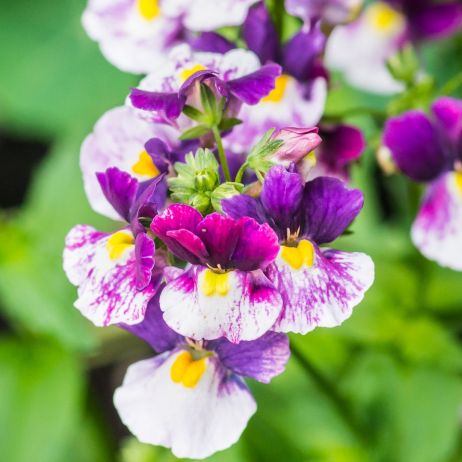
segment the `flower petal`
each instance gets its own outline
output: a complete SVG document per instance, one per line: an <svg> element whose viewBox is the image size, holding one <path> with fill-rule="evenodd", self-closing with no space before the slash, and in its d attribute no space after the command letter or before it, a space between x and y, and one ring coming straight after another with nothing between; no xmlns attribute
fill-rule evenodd
<svg viewBox="0 0 462 462"><path fill-rule="evenodd" d="M138 362L129 367L122 386L117 389L114 396L114 402L122 421L141 442L169 447L175 456L198 459L207 457L217 451L225 449L236 442L245 428L249 419L256 410L256 404L247 387L237 376L227 374L214 357L207 358L206 370L195 387L187 387L173 381L171 377L171 369L180 352L174 354L166 353L157 357Z"/></svg>
<svg viewBox="0 0 462 462"><path fill-rule="evenodd" d="M412 26L416 32L416 34L425 39L435 39L447 37L459 31L462 27L462 5L458 2L454 1L441 4L431 5L421 8L417 12L412 18Z"/></svg>
<svg viewBox="0 0 462 462"><path fill-rule="evenodd" d="M302 235L307 236L318 244L331 242L343 233L356 217L363 207L364 199L362 192L357 189L350 189L346 187L342 181L331 177L319 177L305 184L303 209L304 217L304 226L302 230Z"/></svg>
<svg viewBox="0 0 462 462"><path fill-rule="evenodd" d="M275 263L268 267L267 274L269 278L279 290L283 298L284 308L273 329L282 332L306 333L317 327L333 327L339 325L350 316L354 307L359 304L374 280L374 266L372 260L367 255L360 253L350 253L333 250L321 250L316 248L314 265L310 267L304 266L295 271L283 258L278 258Z"/></svg>
<svg viewBox="0 0 462 462"><path fill-rule="evenodd" d="M247 376L264 383L269 383L271 379L283 372L290 355L289 342L287 336L279 333L272 332L268 332L261 337L252 341L243 341L238 344L234 344L224 339L215 340L207 343L207 348L215 351L218 355L221 362L224 366L240 376Z"/></svg>
<svg viewBox="0 0 462 462"><path fill-rule="evenodd" d="M411 111L396 117L390 118L385 125L383 140L386 147L390 149L394 159L401 171L414 180L419 181L430 181L440 175L447 166L448 161L438 138L438 135L432 123L426 114L420 111Z"/></svg>
<svg viewBox="0 0 462 462"><path fill-rule="evenodd" d="M443 266L462 271L462 179L460 173L450 173L443 176L430 186L424 199L423 203L412 228L412 239L414 243L425 256Z"/></svg>
<svg viewBox="0 0 462 462"><path fill-rule="evenodd" d="M103 326L120 323L133 324L140 322L143 318L149 301L157 289L151 284L141 291L137 289L137 266L134 246L127 246L122 255L112 259L109 254L108 247L108 242L110 235L99 233L92 227L84 225L78 225L71 230L67 236L64 254L64 270L73 284L78 285L78 298L74 305L97 326ZM129 235L129 231L120 231Z"/></svg>
<svg viewBox="0 0 462 462"><path fill-rule="evenodd" d="M136 273L136 286L138 290L143 290L150 284L153 270L155 265L155 260L154 256L155 252L155 245L153 240L144 233L141 233L136 236L135 243Z"/></svg>
<svg viewBox="0 0 462 462"><path fill-rule="evenodd" d="M462 142L462 102L461 100L449 97L440 97L432 104L432 111L440 128L447 137L451 143L455 144L456 150L459 149L462 151L462 145L459 148L458 144ZM462 156L462 152L458 155Z"/></svg>
<svg viewBox="0 0 462 462"><path fill-rule="evenodd" d="M196 339L215 339L223 336L232 342L236 343L242 340L252 340L258 338L268 331L275 321L281 311L281 300L279 294L260 270L248 273L237 271L227 272L227 281L228 286L221 296L215 291L209 295L204 294L204 281L206 268L196 266L186 271L178 278L167 284L161 295L160 302L161 308L164 312L164 318L166 322L172 329L181 334Z"/></svg>

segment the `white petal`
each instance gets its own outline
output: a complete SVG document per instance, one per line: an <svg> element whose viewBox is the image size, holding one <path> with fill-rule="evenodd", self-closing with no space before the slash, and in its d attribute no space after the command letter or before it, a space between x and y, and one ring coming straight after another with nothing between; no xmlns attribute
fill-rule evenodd
<svg viewBox="0 0 462 462"><path fill-rule="evenodd" d="M237 441L245 428L249 419L256 410L256 404L246 386L238 377L230 375L223 370L215 357L207 358L207 367L198 384L192 388L186 388L182 384L174 383L170 376L171 367L179 352L174 354L166 353L158 357L141 361L130 366L122 386L117 389L114 396L114 403L123 422L141 442L169 447L177 457L185 457L198 459L207 457L217 451L226 449Z"/></svg>

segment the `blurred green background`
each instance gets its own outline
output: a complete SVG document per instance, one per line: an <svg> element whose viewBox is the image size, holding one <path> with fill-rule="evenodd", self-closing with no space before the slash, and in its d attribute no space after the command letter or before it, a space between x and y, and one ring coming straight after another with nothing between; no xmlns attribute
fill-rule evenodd
<svg viewBox="0 0 462 462"><path fill-rule="evenodd" d="M121 73L107 63L79 25L85 0L0 0L0 460L10 462L164 462L176 460L168 451L136 443L120 422L112 405L112 392L121 381L128 364L151 353L141 342L116 329L95 329L72 307L76 291L66 280L61 265L63 238L75 223L88 223L108 231L112 225L91 211L86 203L78 164L79 146L103 111L122 104L130 86L135 85L138 78ZM335 77L326 112L332 118L353 108L366 108L365 114L346 119L364 128L370 148L353 172L353 182L366 193L366 208L353 227L354 234L341 240L339 247L369 252L376 262L376 283L350 319L337 329L319 329L305 336L292 336L298 354L291 359L286 373L275 379L270 386L251 383L260 409L236 446L209 459L218 462L304 461L329 462L462 462L462 275L424 260L411 245L408 230L416 209L416 189L402 177L383 177L373 155L379 141L382 120L376 116L390 101L351 90ZM426 45L422 51L426 69L441 85L462 71L462 38Z"/></svg>

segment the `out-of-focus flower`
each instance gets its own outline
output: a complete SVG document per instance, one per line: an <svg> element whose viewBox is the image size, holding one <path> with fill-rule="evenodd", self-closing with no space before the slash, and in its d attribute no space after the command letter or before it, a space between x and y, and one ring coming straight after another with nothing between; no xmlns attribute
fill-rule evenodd
<svg viewBox="0 0 462 462"><path fill-rule="evenodd" d="M395 162L401 171L415 181L427 183L428 187L411 232L413 242L426 257L453 269L462 271L462 100L443 97L433 103L431 117L420 111L410 111L387 121L383 138L384 145L389 149Z"/></svg>
<svg viewBox="0 0 462 462"><path fill-rule="evenodd" d="M248 8L257 0L188 0L90 0L83 15L82 22L89 36L99 43L102 53L113 64L124 71L145 74L155 70L165 63L165 55L173 45L180 43L189 34L188 29L194 31L209 31L220 27L243 24Z"/></svg>
<svg viewBox="0 0 462 462"><path fill-rule="evenodd" d="M153 219L151 229L168 247L171 252L179 258L191 264L183 273L169 283L163 291L160 301L166 323L178 333L196 339L215 339L223 336L236 343L242 340L252 340L258 338L270 329L280 313L282 301L278 292L264 274L263 270L276 258L279 248L277 237L273 230L266 224L260 225L254 219L243 216L236 220L213 212L204 218L196 209L186 205L174 204Z"/></svg>
<svg viewBox="0 0 462 462"><path fill-rule="evenodd" d="M105 113L97 122L92 133L88 135L81 147L80 164L83 175L85 190L90 204L95 211L113 219L120 219L119 215L105 197L95 173L104 171L110 167L115 167L130 174L140 182L146 182L167 171L169 165L174 162L183 160L184 154L197 147L197 142L178 142L179 132L175 129L166 125L153 124L139 117L132 107L122 106L113 109Z"/></svg>
<svg viewBox="0 0 462 462"><path fill-rule="evenodd" d="M187 44L175 48L170 55L168 63L142 80L138 88L133 89L129 97L131 104L142 111L155 122L171 124L182 129L190 128L192 120L181 114L186 104L199 110L203 110L201 101L199 83L206 83L218 99L224 97L226 101L224 113L227 117L235 117L238 113L242 103L254 105L271 92L275 85L275 80L280 74L280 67L276 64L268 64L261 67L256 55L250 51L239 49L232 50L224 54L193 52Z"/></svg>
<svg viewBox="0 0 462 462"><path fill-rule="evenodd" d="M69 232L66 238L64 254L64 269L71 283L78 286L78 298L74 305L97 326L102 326L119 323L134 324L142 321L148 303L156 291L160 280L160 274L153 275L155 263L155 243L147 234L140 220L145 219L151 220L156 213L160 201L158 195L165 196L165 190L158 191L158 186L162 179L161 175L150 182L142 184L126 173L112 167L104 173L98 173L98 179L104 194L121 218L129 225L114 233L102 233L87 225L78 225Z"/></svg>
<svg viewBox="0 0 462 462"><path fill-rule="evenodd" d="M312 20L321 19L325 22L331 25L341 24L353 20L360 10L364 0L285 0L286 9L290 14L302 18L306 23L310 23Z"/></svg>
<svg viewBox="0 0 462 462"><path fill-rule="evenodd" d="M331 242L341 235L358 214L363 205L363 194L358 190L348 189L337 178L319 177L305 184L298 173L292 173L280 166L274 166L266 176L259 200L242 194L222 202L223 211L233 217L244 216L252 217L260 223L268 223L277 233L281 246L277 259L268 266L265 273L279 291L283 300L283 309L273 328L275 331L305 333L318 326L327 327L337 326L350 316L353 308L361 301L374 279L374 264L366 254L344 252L331 249L321 249L319 245Z"/></svg>
<svg viewBox="0 0 462 462"><path fill-rule="evenodd" d="M136 326L124 326L147 342L160 355L136 363L130 366L123 383L115 392L114 402L122 421L141 442L169 447L177 457L204 458L235 443L245 428L249 419L256 412L256 404L242 377L249 377L266 384L283 371L290 354L287 336L272 332L250 342L244 341L237 345L222 339L211 341L194 341L176 334L164 322L159 305L159 296L155 295L149 306L144 321Z"/></svg>
<svg viewBox="0 0 462 462"><path fill-rule="evenodd" d="M342 71L346 79L350 84L370 92L387 94L399 92L403 88L402 84L394 80L386 66L386 62L399 48L406 41L406 18L401 12L385 2L375 2L368 6L359 18L350 25L335 27L327 43L326 52L326 64L333 69Z"/></svg>

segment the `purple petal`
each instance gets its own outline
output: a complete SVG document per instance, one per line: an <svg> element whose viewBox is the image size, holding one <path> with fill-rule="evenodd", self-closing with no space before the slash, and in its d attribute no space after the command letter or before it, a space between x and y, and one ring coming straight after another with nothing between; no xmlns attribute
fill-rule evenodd
<svg viewBox="0 0 462 462"><path fill-rule="evenodd" d="M240 228L240 235L234 251L231 258L231 267L239 269L243 271L252 271L258 269L263 269L276 258L279 250L278 237L268 224L259 224L251 218L244 217L239 220Z"/></svg>
<svg viewBox="0 0 462 462"><path fill-rule="evenodd" d="M193 254L180 244L182 243L175 238L169 236L169 232L183 229L188 230L194 233L198 223L202 220L202 216L195 208L182 204L173 204L166 209L163 213L155 217L151 225L151 229L169 248L171 252L179 258L194 264L199 264L200 260Z"/></svg>
<svg viewBox="0 0 462 462"><path fill-rule="evenodd" d="M221 205L224 213L233 218L238 219L245 216L252 218L261 224L267 222L267 218L264 210L260 202L254 198L244 194L240 194L227 199L222 200Z"/></svg>
<svg viewBox="0 0 462 462"><path fill-rule="evenodd" d="M152 272L155 264L155 260L154 256L155 252L155 245L153 240L144 233L141 233L137 235L135 242L136 272L136 285L138 290L143 290L150 284L152 276Z"/></svg>
<svg viewBox="0 0 462 462"><path fill-rule="evenodd" d="M275 87L275 81L277 77L281 75L281 68L278 64L271 63L263 66L258 70L243 77L227 82L227 84L229 91L246 104L253 105L257 104L261 99L269 94Z"/></svg>
<svg viewBox="0 0 462 462"><path fill-rule="evenodd" d="M154 164L161 173L168 173L169 163L171 159L171 153L165 142L158 138L152 138L146 142L144 146L146 151L152 159Z"/></svg>
<svg viewBox="0 0 462 462"><path fill-rule="evenodd" d="M273 332L268 332L258 339L251 341L243 341L238 344L234 344L224 339L217 340L208 342L207 348L214 350L218 355L221 362L224 366L240 376L247 376L264 383L269 383L272 378L283 372L290 355L289 341L286 335Z"/></svg>
<svg viewBox="0 0 462 462"><path fill-rule="evenodd" d="M299 210L303 195L303 180L299 174L288 172L283 166L273 166L266 176L261 195L261 201L268 215L272 217L275 225L279 231L281 238L285 237L288 229L295 232L299 225Z"/></svg>
<svg viewBox="0 0 462 462"><path fill-rule="evenodd" d="M293 76L300 81L307 81L310 77L312 69L316 59L324 49L326 39L320 28L319 23L308 30L303 29L295 35L289 41L284 47L283 52L283 67L285 72Z"/></svg>
<svg viewBox="0 0 462 462"><path fill-rule="evenodd" d="M96 173L97 179L106 198L111 204L117 212L125 221L130 222L130 209L133 203L138 187L138 181L130 176L128 173L122 171L115 167L112 167L107 169L104 173L100 172Z"/></svg>
<svg viewBox="0 0 462 462"><path fill-rule="evenodd" d="M195 51L217 53L223 54L235 48L235 45L216 32L202 32L198 37L194 38L190 41L191 46Z"/></svg>
<svg viewBox="0 0 462 462"><path fill-rule="evenodd" d="M285 127L274 132L270 139L275 140L280 140L284 142L279 149L272 155L271 159L281 165L288 167L292 162L297 163L303 160L307 155L321 144L322 140L318 133L319 129L317 127L307 128Z"/></svg>
<svg viewBox="0 0 462 462"><path fill-rule="evenodd" d="M152 92L135 88L133 88L129 96L131 102L133 106L141 110L158 112L163 116L171 120L177 119L180 115L183 109L186 99L186 97L177 93L172 93Z"/></svg>
<svg viewBox="0 0 462 462"><path fill-rule="evenodd" d="M163 318L163 314L160 308L159 299L162 289L160 289L149 303L143 320L141 323L134 325L121 324L120 326L145 341L158 353L162 353L166 351L174 349L177 345L184 340L184 337L178 334L168 327Z"/></svg>
<svg viewBox="0 0 462 462"><path fill-rule="evenodd" d="M341 235L352 222L359 213L363 206L364 200L362 192L356 189L348 189L341 180L330 177L319 177L305 184L303 207L304 228L301 234L313 240L318 244L331 242Z"/></svg>
<svg viewBox="0 0 462 462"><path fill-rule="evenodd" d="M461 150L460 155L462 155L462 145L459 144L462 142L462 100L449 97L441 97L434 102L432 106L432 111L436 119L438 125L440 129L454 147Z"/></svg>
<svg viewBox="0 0 462 462"><path fill-rule="evenodd" d="M276 61L279 49L279 37L271 17L265 4L262 2L255 5L250 9L247 17L243 25L242 33L245 41L249 49L256 53L262 63L269 61Z"/></svg>
<svg viewBox="0 0 462 462"><path fill-rule="evenodd" d="M419 9L411 18L411 26L419 37L427 39L435 39L449 36L457 32L462 26L462 5L458 2L449 2L444 4L429 5Z"/></svg>
<svg viewBox="0 0 462 462"><path fill-rule="evenodd" d="M437 133L431 121L423 112L417 111L410 111L400 116L389 119L385 126L383 138L385 146L389 148L394 159L399 168L408 176L417 181L429 181L439 176L447 166L447 159L439 141Z"/></svg>
<svg viewBox="0 0 462 462"><path fill-rule="evenodd" d="M239 221L216 213L212 213L205 218L197 225L196 232L205 245L209 254L208 262L213 268L219 265L223 268L229 268L230 259L235 249L240 236L242 225Z"/></svg>

